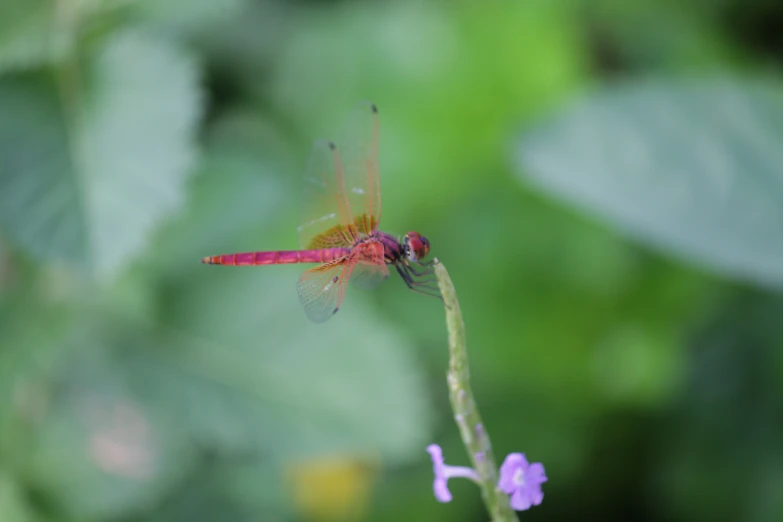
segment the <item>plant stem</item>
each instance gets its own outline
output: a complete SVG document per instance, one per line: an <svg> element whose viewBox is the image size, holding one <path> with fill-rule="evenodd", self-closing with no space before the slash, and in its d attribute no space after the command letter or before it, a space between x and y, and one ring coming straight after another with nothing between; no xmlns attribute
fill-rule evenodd
<svg viewBox="0 0 783 522"><path fill-rule="evenodd" d="M436 258L435 263L435 273L446 310L446 319L449 338L450 363L447 379L451 403L460 433L473 465L480 477L479 484L484 502L493 522L517 522L518 518L510 506L508 496L501 490L496 487L498 482L498 470L492 452L490 439L481 419L470 385L469 367L466 347L464 323L454 287L445 267Z"/></svg>

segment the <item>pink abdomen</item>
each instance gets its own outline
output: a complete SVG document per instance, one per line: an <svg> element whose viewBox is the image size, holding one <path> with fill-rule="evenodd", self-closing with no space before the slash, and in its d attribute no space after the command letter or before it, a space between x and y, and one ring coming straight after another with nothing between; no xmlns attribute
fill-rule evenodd
<svg viewBox="0 0 783 522"><path fill-rule="evenodd" d="M218 265L241 266L272 265L277 264L304 263L326 263L350 254L350 248L330 248L328 249L283 251L249 252L211 256L202 258L202 263Z"/></svg>

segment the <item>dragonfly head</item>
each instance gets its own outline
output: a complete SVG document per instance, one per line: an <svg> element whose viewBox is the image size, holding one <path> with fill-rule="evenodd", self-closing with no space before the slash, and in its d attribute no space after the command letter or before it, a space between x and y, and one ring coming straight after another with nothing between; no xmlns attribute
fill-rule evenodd
<svg viewBox="0 0 783 522"><path fill-rule="evenodd" d="M404 240L405 255L409 261L414 262L419 261L426 257L428 254L430 246L428 239L416 232L412 231L405 235Z"/></svg>

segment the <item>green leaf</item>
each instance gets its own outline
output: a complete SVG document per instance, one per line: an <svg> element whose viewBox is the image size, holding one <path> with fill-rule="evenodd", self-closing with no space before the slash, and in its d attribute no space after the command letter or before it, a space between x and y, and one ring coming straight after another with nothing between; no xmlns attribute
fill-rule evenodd
<svg viewBox="0 0 783 522"><path fill-rule="evenodd" d="M171 378L156 378L152 372L134 372L145 377L145 389L154 396L164 396L174 401L170 410L202 440L237 450L260 448L277 458L327 453L380 454L390 460L403 460L424 447L429 428L429 400L422 376L411 358L411 342L362 306L361 290L349 288L349 301L327 325L309 324L295 296L295 271L282 269L276 274L206 267L199 285L190 285L172 307L178 314L170 320L168 345L180 347L167 358L180 369L179 384Z"/></svg>
<svg viewBox="0 0 783 522"><path fill-rule="evenodd" d="M161 506L156 506L150 516L135 520L142 522L192 522L197 512L199 521L220 521L227 520L244 521L257 520L282 522L294 519L289 494L290 483L284 479L284 471L275 467L266 461L244 457L216 462L207 460L201 469L196 469L188 479L185 487L178 488L177 493L166 500Z"/></svg>
<svg viewBox="0 0 783 522"><path fill-rule="evenodd" d="M195 64L177 48L138 32L123 32L111 37L92 59L83 78L75 69L60 74L57 87L42 79L30 77L8 79L0 84L0 224L8 235L36 255L49 259L64 259L86 268L100 278L110 278L146 244L148 235L161 220L181 206L184 186L193 160L192 135L198 119L200 100Z"/></svg>
<svg viewBox="0 0 783 522"><path fill-rule="evenodd" d="M518 144L516 157L523 179L558 198L590 212L642 242L725 275L765 285L783 288L783 163L783 92L780 84L726 79L722 80L678 82L648 81L619 85L590 96L525 134Z"/></svg>

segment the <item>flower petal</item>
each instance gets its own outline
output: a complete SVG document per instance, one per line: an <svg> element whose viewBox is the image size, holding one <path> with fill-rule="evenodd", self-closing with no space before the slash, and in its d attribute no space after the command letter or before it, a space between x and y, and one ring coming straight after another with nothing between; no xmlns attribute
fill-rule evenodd
<svg viewBox="0 0 783 522"><path fill-rule="evenodd" d="M432 461L434 466L435 464L442 466L444 461L443 454L441 447L437 444L431 444L425 449L431 456Z"/></svg>
<svg viewBox="0 0 783 522"><path fill-rule="evenodd" d="M548 480L545 474L545 470L543 464L539 463L534 463L529 466L526 475L529 482L540 484Z"/></svg>
<svg viewBox="0 0 783 522"><path fill-rule="evenodd" d="M527 466L527 461L524 455L520 453L510 453L505 459L500 469L500 477L498 483L498 487L503 490L506 494L512 494L518 487L514 482L514 476L519 468L523 468L523 471Z"/></svg>
<svg viewBox="0 0 783 522"><path fill-rule="evenodd" d="M542 503L544 495L542 491L539 489L535 489L537 490L530 491L530 496L533 505L539 505Z"/></svg>
<svg viewBox="0 0 783 522"><path fill-rule="evenodd" d="M510 504L513 509L519 511L523 511L529 509L532 505L531 500L525 491L520 489L513 493L510 499Z"/></svg>
<svg viewBox="0 0 783 522"><path fill-rule="evenodd" d="M446 503L452 501L452 496L447 486L447 481L445 478L441 479L436 477L433 483L433 488L434 494L436 498L439 502Z"/></svg>
<svg viewBox="0 0 783 522"><path fill-rule="evenodd" d="M441 447L436 444L432 444L427 447L427 451L431 456L433 467L433 472L434 476L433 487L434 495L439 502L451 502L452 496L447 486L447 482L449 477L447 471Z"/></svg>

